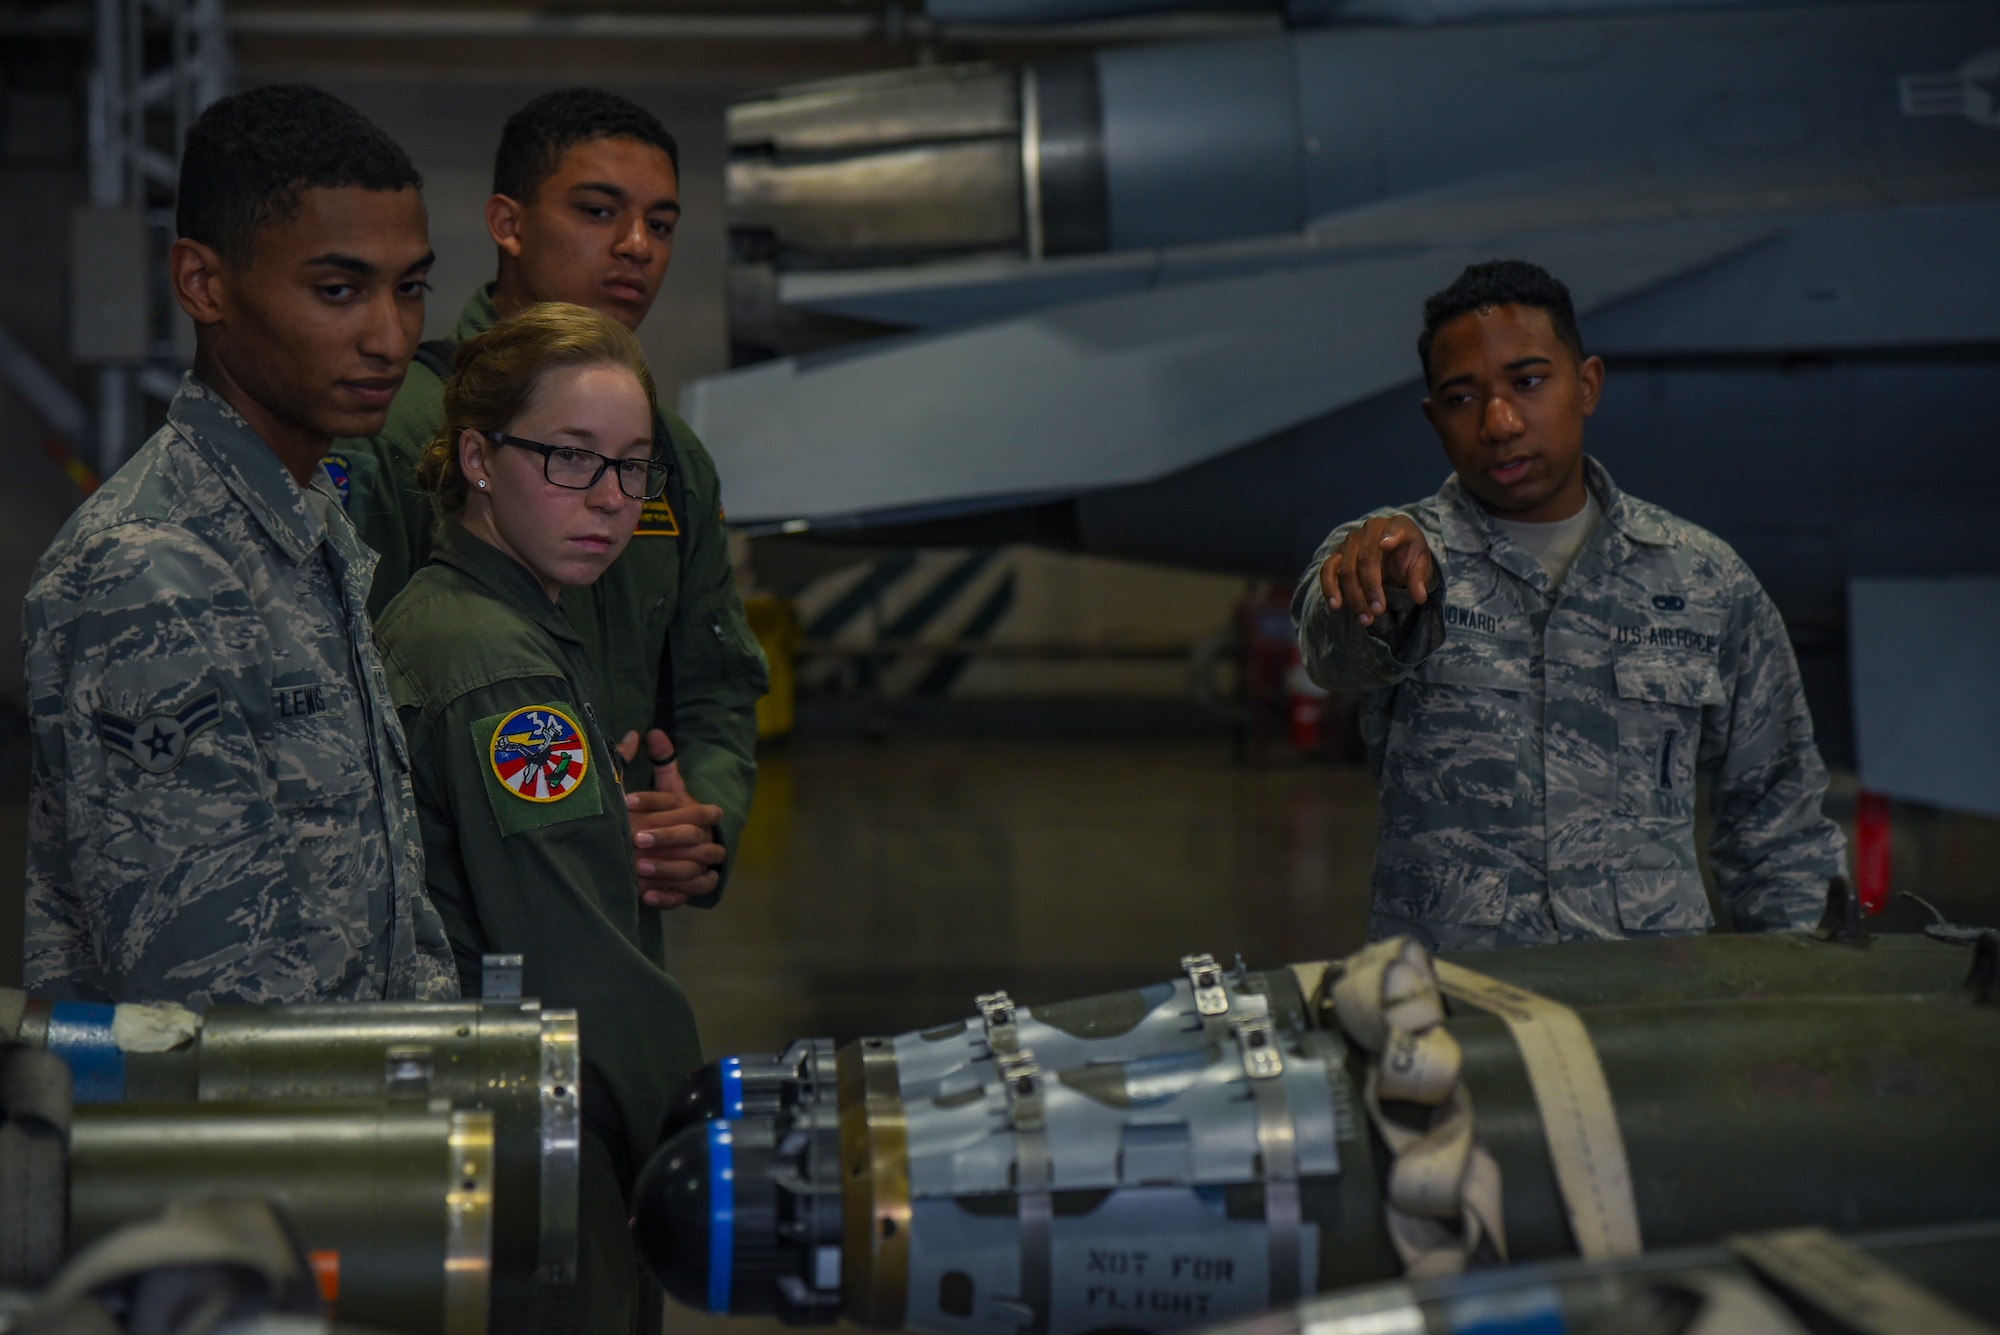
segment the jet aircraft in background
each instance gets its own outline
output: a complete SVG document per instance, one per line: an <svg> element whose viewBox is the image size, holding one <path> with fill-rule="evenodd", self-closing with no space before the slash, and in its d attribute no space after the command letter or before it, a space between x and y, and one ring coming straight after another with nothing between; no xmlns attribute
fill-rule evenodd
<svg viewBox="0 0 2000 1335"><path fill-rule="evenodd" d="M1508 255L1541 262L1572 286L1587 346L1611 367L1590 445L1623 486L1715 530L1745 555L1787 615L1804 655L1851 652L1865 780L1898 795L2000 814L2000 691L2000 233L2000 7L1985 2L1640 6L1615 0L1299 0L1265 35L1120 48L1034 65L918 68L797 87L738 104L731 112L732 329L742 366L689 387L682 405L730 480L731 519L757 532L865 533L878 540L961 544L1025 540L1168 564L1293 579L1328 528L1368 508L1429 494L1447 468L1417 409L1420 302L1471 261ZM1048 21L1132 12L1133 0L932 0L934 18Z"/></svg>

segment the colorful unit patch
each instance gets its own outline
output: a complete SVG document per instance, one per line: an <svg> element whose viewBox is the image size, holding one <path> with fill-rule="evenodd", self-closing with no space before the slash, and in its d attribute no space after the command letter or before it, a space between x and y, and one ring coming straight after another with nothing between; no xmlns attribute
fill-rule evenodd
<svg viewBox="0 0 2000 1335"><path fill-rule="evenodd" d="M529 706L504 716L494 731L488 752L493 771L506 791L526 801L540 803L558 802L579 787L589 765L588 745L577 723L561 711L545 706Z"/></svg>
<svg viewBox="0 0 2000 1335"><path fill-rule="evenodd" d="M343 508L348 504L351 487L351 464L346 456L335 453L329 453L322 458L322 466L333 483Z"/></svg>
<svg viewBox="0 0 2000 1335"><path fill-rule="evenodd" d="M638 524L634 532L634 536L678 536L680 531L677 519L671 506L664 496L644 503Z"/></svg>

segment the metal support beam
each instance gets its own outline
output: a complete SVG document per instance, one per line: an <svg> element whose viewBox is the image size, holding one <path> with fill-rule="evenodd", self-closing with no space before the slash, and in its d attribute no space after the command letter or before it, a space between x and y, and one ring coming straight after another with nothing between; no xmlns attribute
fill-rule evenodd
<svg viewBox="0 0 2000 1335"><path fill-rule="evenodd" d="M137 389L159 385L162 376L178 379L172 338L174 307L160 262L172 237L172 205L177 184L179 148L189 127L204 108L225 92L229 68L228 36L222 0L92 0L96 60L89 88L90 201L93 211L142 215L146 224L134 241L144 253L131 257L142 277L129 298L141 307L135 318L143 330L141 355L113 355L86 340L74 348L79 362L97 364L97 454L101 473L107 477L133 448Z"/></svg>
<svg viewBox="0 0 2000 1335"><path fill-rule="evenodd" d="M90 440L90 422L85 408L62 382L4 327L0 325L0 379L56 432L74 446Z"/></svg>

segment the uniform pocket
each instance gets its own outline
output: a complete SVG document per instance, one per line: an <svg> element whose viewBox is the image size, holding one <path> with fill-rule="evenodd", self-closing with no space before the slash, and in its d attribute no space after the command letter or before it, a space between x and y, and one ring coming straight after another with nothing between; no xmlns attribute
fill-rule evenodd
<svg viewBox="0 0 2000 1335"><path fill-rule="evenodd" d="M1524 693L1532 687L1531 662L1532 646L1524 641L1494 641L1477 643L1447 643L1421 665L1413 678L1423 685L1473 690L1488 690Z"/></svg>
<svg viewBox="0 0 2000 1335"><path fill-rule="evenodd" d="M1422 802L1427 817L1486 829L1529 798L1522 754L1530 723L1530 645L1504 642L1448 645L1424 663L1412 680L1397 690L1379 770L1385 803Z"/></svg>
<svg viewBox="0 0 2000 1335"><path fill-rule="evenodd" d="M274 788L273 803L299 839L354 834L359 804L372 785L366 751L368 738L355 736L348 726L351 713L343 688L330 683L324 687L284 688L298 703L289 711L279 708L265 747Z"/></svg>
<svg viewBox="0 0 2000 1335"><path fill-rule="evenodd" d="M1485 928L1498 927L1505 919L1509 894L1509 875L1502 869L1426 860L1380 862L1374 876L1374 908L1377 913L1426 923Z"/></svg>
<svg viewBox="0 0 2000 1335"><path fill-rule="evenodd" d="M1714 662L1706 658L1627 651L1619 652L1613 661L1618 729L1618 811L1626 816L1680 820L1691 817L1703 709L1725 703L1726 697Z"/></svg>
<svg viewBox="0 0 2000 1335"><path fill-rule="evenodd" d="M768 670L759 644L749 628L733 589L711 597L695 608L676 641L677 656L685 646L687 657L685 669L677 657L676 672L692 670L708 681L724 680L753 700L768 691Z"/></svg>
<svg viewBox="0 0 2000 1335"><path fill-rule="evenodd" d="M1696 932L1705 930L1714 923L1700 871L1692 869L1631 870L1613 873L1614 896L1620 926L1626 933Z"/></svg>

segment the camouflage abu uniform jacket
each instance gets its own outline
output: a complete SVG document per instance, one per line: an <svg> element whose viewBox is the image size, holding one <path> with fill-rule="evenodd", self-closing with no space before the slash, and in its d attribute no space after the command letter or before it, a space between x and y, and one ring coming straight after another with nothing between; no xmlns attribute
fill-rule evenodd
<svg viewBox="0 0 2000 1335"><path fill-rule="evenodd" d="M1363 726L1380 794L1380 835L1372 884L1371 939L1409 931L1438 949L1461 949L1699 931L1712 924L1693 842L1696 773L1709 781L1714 830L1709 849L1723 897L1739 930L1786 929L1810 923L1844 862L1843 835L1820 811L1828 777L1815 745L1795 659L1778 612L1742 560L1719 538L1656 507L1621 494L1596 460L1586 460L1587 477L1604 513L1558 589L1533 557L1507 539L1453 477L1434 497L1402 509L1423 530L1440 572L1427 604L1394 590L1373 630L1329 607L1317 584L1320 563L1355 525L1337 528L1317 552L1292 602L1309 675L1327 689L1370 689Z"/></svg>
<svg viewBox="0 0 2000 1335"><path fill-rule="evenodd" d="M171 404L166 426L68 521L38 565L23 609L32 739L24 986L45 996L99 1000L173 1000L192 1005L456 996L456 973L440 920L423 894L421 852L403 735L391 705L364 609L373 563L323 480L301 490L248 423L190 375Z"/></svg>

